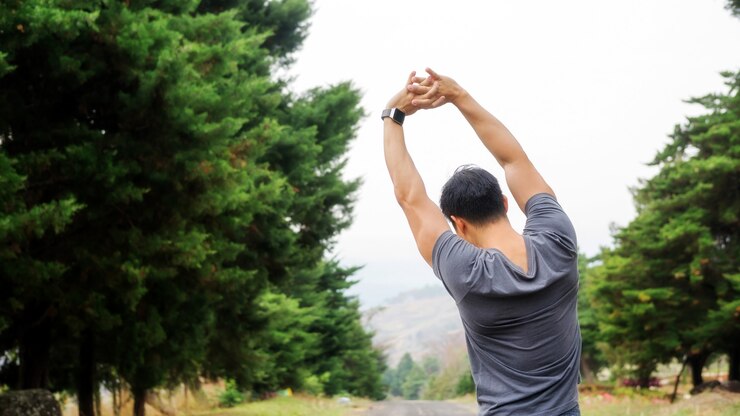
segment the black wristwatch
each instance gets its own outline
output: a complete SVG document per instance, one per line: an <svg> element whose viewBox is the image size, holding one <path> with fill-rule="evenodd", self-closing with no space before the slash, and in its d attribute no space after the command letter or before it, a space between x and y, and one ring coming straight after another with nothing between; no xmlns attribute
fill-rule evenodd
<svg viewBox="0 0 740 416"><path fill-rule="evenodd" d="M405 117L405 113L397 108L392 108L383 110L381 117L383 121L386 117L390 117L396 124L402 125L404 121Z"/></svg>

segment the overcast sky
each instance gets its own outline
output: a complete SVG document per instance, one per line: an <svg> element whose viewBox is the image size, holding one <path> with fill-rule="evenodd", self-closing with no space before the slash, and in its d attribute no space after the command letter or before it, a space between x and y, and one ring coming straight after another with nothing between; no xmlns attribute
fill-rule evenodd
<svg viewBox="0 0 740 416"><path fill-rule="evenodd" d="M629 190L655 171L646 165L667 141L667 134L688 115L700 114L701 109L683 102L686 98L725 90L719 71L740 68L740 19L732 17L721 0L538 1L371 1L316 0L309 35L291 70L296 91L351 80L363 93L362 104L366 111L350 154L345 176L364 180L356 203L354 224L338 238L335 254L344 265L364 265L350 293L358 295L364 307L373 306L403 291L439 282L418 253L402 212L396 203L383 158L380 113L391 96L401 89L410 70L421 72L427 66L452 77L508 126L552 188L576 227L581 250L590 256L612 243L609 224L625 225L636 215ZM408 118L404 124L408 148L433 200L438 200L441 187L458 165L473 163L491 171L505 186L501 170L454 106L448 104L439 109L420 112ZM520 232L525 218L513 205L509 217Z"/></svg>

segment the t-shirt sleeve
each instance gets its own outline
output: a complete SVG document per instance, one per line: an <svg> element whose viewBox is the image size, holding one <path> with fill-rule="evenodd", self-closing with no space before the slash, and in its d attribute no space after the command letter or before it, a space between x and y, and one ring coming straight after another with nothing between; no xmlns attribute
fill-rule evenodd
<svg viewBox="0 0 740 416"><path fill-rule="evenodd" d="M460 302L472 287L472 275L476 261L480 255L481 249L474 246L450 231L446 231L436 240L432 254L432 265L434 273L443 283L447 290L456 302Z"/></svg>
<svg viewBox="0 0 740 416"><path fill-rule="evenodd" d="M524 234L543 234L555 241L561 247L572 254L577 254L577 242L575 230L569 218L565 213L553 195L545 193L540 193L530 198L525 206L525 214L527 218L524 230Z"/></svg>

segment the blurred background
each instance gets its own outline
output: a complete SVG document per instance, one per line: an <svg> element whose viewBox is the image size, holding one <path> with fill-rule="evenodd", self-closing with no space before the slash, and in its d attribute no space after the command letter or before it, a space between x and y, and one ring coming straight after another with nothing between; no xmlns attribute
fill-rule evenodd
<svg viewBox="0 0 740 416"><path fill-rule="evenodd" d="M740 2L733 0L557 2L266 0L9 0L0 2L0 409L17 409L21 400L58 406L65 415L223 414L258 415L401 414L386 407L412 399L420 415L444 404L474 415L477 407L457 307L419 255L392 190L383 159L380 112L413 70L423 76L426 66L455 79L514 133L569 215L578 233L580 275L579 314L583 337L581 407L585 415L658 414L734 415L740 413L740 234L740 117L738 61ZM456 167L472 163L489 170L503 182L502 171L452 104L406 118L406 142L433 200ZM516 229L524 227L524 215L513 206L509 215Z"/></svg>

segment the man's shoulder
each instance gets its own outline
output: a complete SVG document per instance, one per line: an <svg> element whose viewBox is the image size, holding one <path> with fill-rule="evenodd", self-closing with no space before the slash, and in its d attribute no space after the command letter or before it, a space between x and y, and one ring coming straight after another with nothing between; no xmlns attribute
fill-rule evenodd
<svg viewBox="0 0 740 416"><path fill-rule="evenodd" d="M531 215L533 211L540 207L545 206L557 207L558 209L563 210L559 203L557 199L553 194L545 192L541 192L534 195L529 198L526 202L524 212L527 217Z"/></svg>
<svg viewBox="0 0 740 416"><path fill-rule="evenodd" d="M577 241L575 229L570 219L553 195L542 193L534 196L528 201L526 211L527 219L523 233L538 242L555 247L559 249L564 249L572 255L577 252Z"/></svg>

